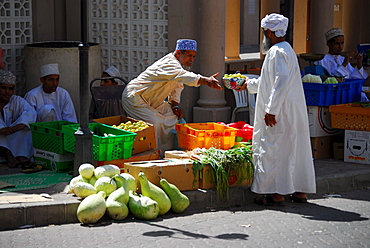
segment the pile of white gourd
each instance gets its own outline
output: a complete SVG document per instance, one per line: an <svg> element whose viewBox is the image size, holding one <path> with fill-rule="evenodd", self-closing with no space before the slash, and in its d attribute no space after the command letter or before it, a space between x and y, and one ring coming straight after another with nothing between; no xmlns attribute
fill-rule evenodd
<svg viewBox="0 0 370 248"><path fill-rule="evenodd" d="M77 208L77 217L80 222L84 224L89 224L96 223L106 214L114 220L122 220L128 217L130 213L136 218L150 220L166 213L171 209L174 213L182 213L190 204L188 197L181 192L175 185L170 183L165 179L160 179L160 188L149 181L143 172L139 173L138 178L141 188L141 194L137 194L137 183L135 177L128 173L120 173L120 168L115 165L108 165L100 166L95 168L92 164L86 163L80 165L79 170L79 176L74 177L69 184L70 192L83 199Z"/></svg>

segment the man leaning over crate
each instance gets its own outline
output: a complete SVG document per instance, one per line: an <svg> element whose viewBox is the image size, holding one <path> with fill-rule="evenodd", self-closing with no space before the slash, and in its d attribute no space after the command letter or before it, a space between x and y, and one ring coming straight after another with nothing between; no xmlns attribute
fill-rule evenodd
<svg viewBox="0 0 370 248"><path fill-rule="evenodd" d="M31 165L30 159L33 154L32 138L29 123L35 122L37 114L36 112L29 104L26 100L19 96L14 95L16 77L11 72L0 69L0 108L1 112L0 119L0 156L5 157L6 161L8 167L13 168L21 164L23 168Z"/></svg>

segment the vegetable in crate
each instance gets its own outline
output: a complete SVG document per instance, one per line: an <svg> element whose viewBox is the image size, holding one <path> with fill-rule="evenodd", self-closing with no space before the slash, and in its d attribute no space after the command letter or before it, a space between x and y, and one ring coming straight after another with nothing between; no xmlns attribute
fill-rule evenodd
<svg viewBox="0 0 370 248"><path fill-rule="evenodd" d="M302 82L313 83L322 83L322 81L321 77L316 75L307 74L302 78Z"/></svg>
<svg viewBox="0 0 370 248"><path fill-rule="evenodd" d="M135 132L141 131L149 127L149 125L143 121L134 122L128 121L126 123L122 123L117 126L118 125L112 125L112 127L118 128L126 131Z"/></svg>
<svg viewBox="0 0 370 248"><path fill-rule="evenodd" d="M334 77L328 77L324 82L324 84L338 84L338 82L336 78Z"/></svg>

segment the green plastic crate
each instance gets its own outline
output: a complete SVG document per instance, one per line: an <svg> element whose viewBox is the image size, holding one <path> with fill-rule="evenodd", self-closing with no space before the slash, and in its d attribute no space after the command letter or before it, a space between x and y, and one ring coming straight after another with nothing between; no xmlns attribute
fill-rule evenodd
<svg viewBox="0 0 370 248"><path fill-rule="evenodd" d="M50 122L44 122L30 123L30 126L32 135L33 147L39 149L40 149L59 154L65 154L68 152L64 148L64 141L63 143L64 136L62 130L62 126L65 125L77 124L77 123L66 121L52 121Z"/></svg>
<svg viewBox="0 0 370 248"><path fill-rule="evenodd" d="M134 140L137 134L135 133L122 130L103 124L97 123L89 123L89 129L93 132L92 143L93 159L99 161L108 161L116 159L124 159L128 158L132 156L132 149ZM64 148L66 151L74 153L76 148L76 138L74 134L79 128L79 124L75 125L69 125L63 126L64 140ZM110 136L104 137L104 134L111 134L115 136Z"/></svg>

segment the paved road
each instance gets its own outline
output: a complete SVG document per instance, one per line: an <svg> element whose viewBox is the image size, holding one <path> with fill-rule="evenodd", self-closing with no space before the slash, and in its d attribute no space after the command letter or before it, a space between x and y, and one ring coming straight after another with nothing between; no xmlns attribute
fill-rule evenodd
<svg viewBox="0 0 370 248"><path fill-rule="evenodd" d="M20 229L0 232L0 247L16 247L115 247L237 247L370 247L370 188L359 190L339 193L340 197L333 195L329 197L319 196L310 200L309 204L288 203L285 207L268 207L258 206L254 204L225 210L212 210L189 212L177 215L168 212L163 218L158 218L154 221L147 221L128 220L113 223L107 219L102 221L98 225L90 226L75 224Z"/></svg>

